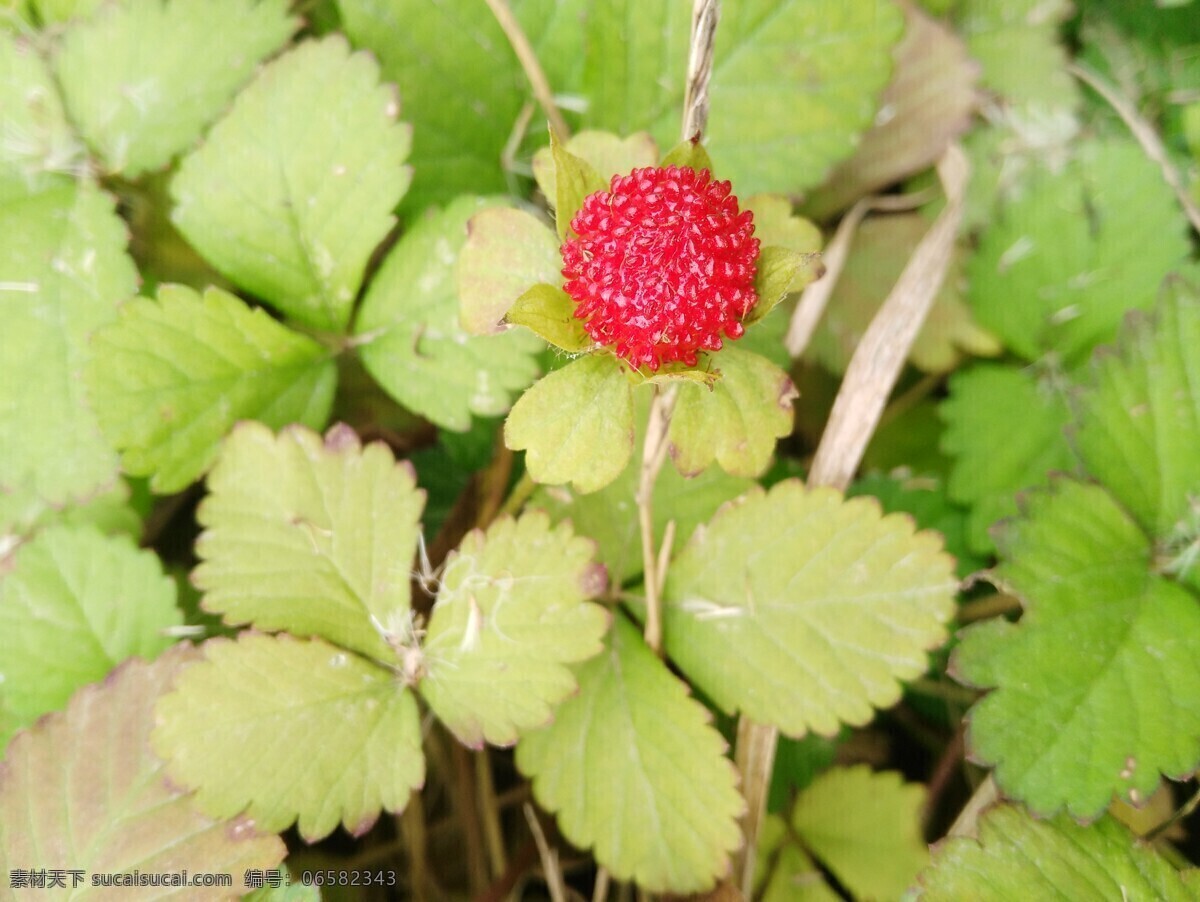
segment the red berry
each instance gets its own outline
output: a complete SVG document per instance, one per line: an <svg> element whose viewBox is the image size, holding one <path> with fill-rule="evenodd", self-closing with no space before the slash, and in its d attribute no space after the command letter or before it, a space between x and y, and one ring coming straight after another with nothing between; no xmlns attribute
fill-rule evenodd
<svg viewBox="0 0 1200 902"><path fill-rule="evenodd" d="M715 351L722 347L722 335L734 340L744 333L741 320L757 301L754 284L759 245L750 211L741 211L727 181L713 181L708 170L673 166L636 169L627 176L613 176L610 190L590 194L570 224L577 237L562 244L564 289L576 302L576 314L591 337L637 367L644 365L655 371L664 362L680 361L694 367L698 350Z"/></svg>

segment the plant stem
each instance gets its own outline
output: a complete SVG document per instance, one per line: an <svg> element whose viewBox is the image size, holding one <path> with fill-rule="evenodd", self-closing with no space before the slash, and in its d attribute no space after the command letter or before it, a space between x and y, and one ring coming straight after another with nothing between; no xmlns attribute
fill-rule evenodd
<svg viewBox="0 0 1200 902"><path fill-rule="evenodd" d="M502 875L508 868L502 830L499 817L499 806L497 801L489 753L486 748L475 753L476 794L491 871L492 879Z"/></svg>
<svg viewBox="0 0 1200 902"><path fill-rule="evenodd" d="M950 145L937 166L947 203L917 248L855 350L816 453L807 484L830 486L844 491L856 471L919 330L944 279L950 260L961 216L969 168L965 154L955 145ZM744 844L736 879L746 899L751 897L757 841L765 812L778 732L776 727L739 720L736 762L743 776L743 790L748 807L743 819Z"/></svg>
<svg viewBox="0 0 1200 902"><path fill-rule="evenodd" d="M677 393L675 386L663 391L656 386L648 418L638 487L635 496L640 526L646 603L645 642L657 655L661 649L662 637L659 593L664 575L654 543L652 497L655 482L665 460L669 424Z"/></svg>
<svg viewBox="0 0 1200 902"><path fill-rule="evenodd" d="M566 902L566 890L561 869L559 865L557 853L549 845L535 811L532 805L526 803L522 808L534 838L542 865L548 889L552 902Z"/></svg>
<svg viewBox="0 0 1200 902"><path fill-rule="evenodd" d="M1154 842L1172 826L1190 815L1200 804L1200 789L1190 797L1186 803L1165 820L1146 833L1143 838L1147 842Z"/></svg>
<svg viewBox="0 0 1200 902"><path fill-rule="evenodd" d="M545 114L557 139L564 143L570 136L570 130L555 102L549 83L533 49L516 18L505 0L485 0L513 49L532 88L535 98Z"/></svg>

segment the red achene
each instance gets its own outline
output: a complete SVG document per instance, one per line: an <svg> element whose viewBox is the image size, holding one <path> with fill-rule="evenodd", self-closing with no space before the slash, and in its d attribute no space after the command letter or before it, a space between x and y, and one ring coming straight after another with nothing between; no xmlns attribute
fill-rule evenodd
<svg viewBox="0 0 1200 902"><path fill-rule="evenodd" d="M634 365L657 370L662 363L677 361L694 367L697 352L719 350L723 336L734 340L745 332L741 321L757 301L754 284L759 246L751 211L741 211L727 181L713 181L708 170L672 166L636 169L627 176L613 176L610 190L591 193L570 224L576 236L562 244L564 289L576 302L575 316L583 320L588 335Z"/></svg>

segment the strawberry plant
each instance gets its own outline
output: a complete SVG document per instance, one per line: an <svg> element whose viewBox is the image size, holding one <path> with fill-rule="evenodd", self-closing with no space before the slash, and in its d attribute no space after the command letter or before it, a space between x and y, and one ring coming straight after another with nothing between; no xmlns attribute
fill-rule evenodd
<svg viewBox="0 0 1200 902"><path fill-rule="evenodd" d="M1199 895L1200 643L1200 17L1193 1L648 0L0 0L0 877L10 897L443 899L683 897L892 899L1193 898Z"/></svg>

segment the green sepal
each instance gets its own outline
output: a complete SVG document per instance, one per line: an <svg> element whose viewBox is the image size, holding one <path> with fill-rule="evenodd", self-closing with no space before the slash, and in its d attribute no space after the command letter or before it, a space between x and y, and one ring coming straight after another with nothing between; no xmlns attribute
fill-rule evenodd
<svg viewBox="0 0 1200 902"><path fill-rule="evenodd" d="M549 343L570 353L579 353L591 348L595 344L584 328L583 321L574 316L575 301L561 288L547 283L539 283L526 290L513 304L503 320L511 325L524 326Z"/></svg>
<svg viewBox="0 0 1200 902"><path fill-rule="evenodd" d="M572 219L583 204L586 197L595 192L607 190L608 185L591 164L566 150L551 132L551 149L555 166L556 199L555 203L557 232L560 240L566 240Z"/></svg>
<svg viewBox="0 0 1200 902"><path fill-rule="evenodd" d="M803 253L783 247L763 247L759 255L755 280L755 290L758 300L741 322L748 326L762 319L787 295L800 290L824 274L824 269L818 253Z"/></svg>
<svg viewBox="0 0 1200 902"><path fill-rule="evenodd" d="M647 132L638 132L623 138L609 132L585 130L574 134L564 145L565 149L590 164L601 177L613 174L625 175L634 169L655 166L659 158L659 150L653 139ZM535 180L550 204L555 204L557 196L557 184L552 148L548 146L539 149L533 156L532 167Z"/></svg>
<svg viewBox="0 0 1200 902"><path fill-rule="evenodd" d="M697 366L692 366L679 362L673 362L662 365L657 371L652 371L645 367L627 371L632 384L637 385L649 383L663 385L678 383L699 385L711 390L721 376L721 371L712 367L710 363L711 355L704 354L699 357Z"/></svg>
<svg viewBox="0 0 1200 902"><path fill-rule="evenodd" d="M673 166L687 167L698 171L706 169L712 172L713 164L706 150L697 137L680 142L665 155L661 163L662 167Z"/></svg>

